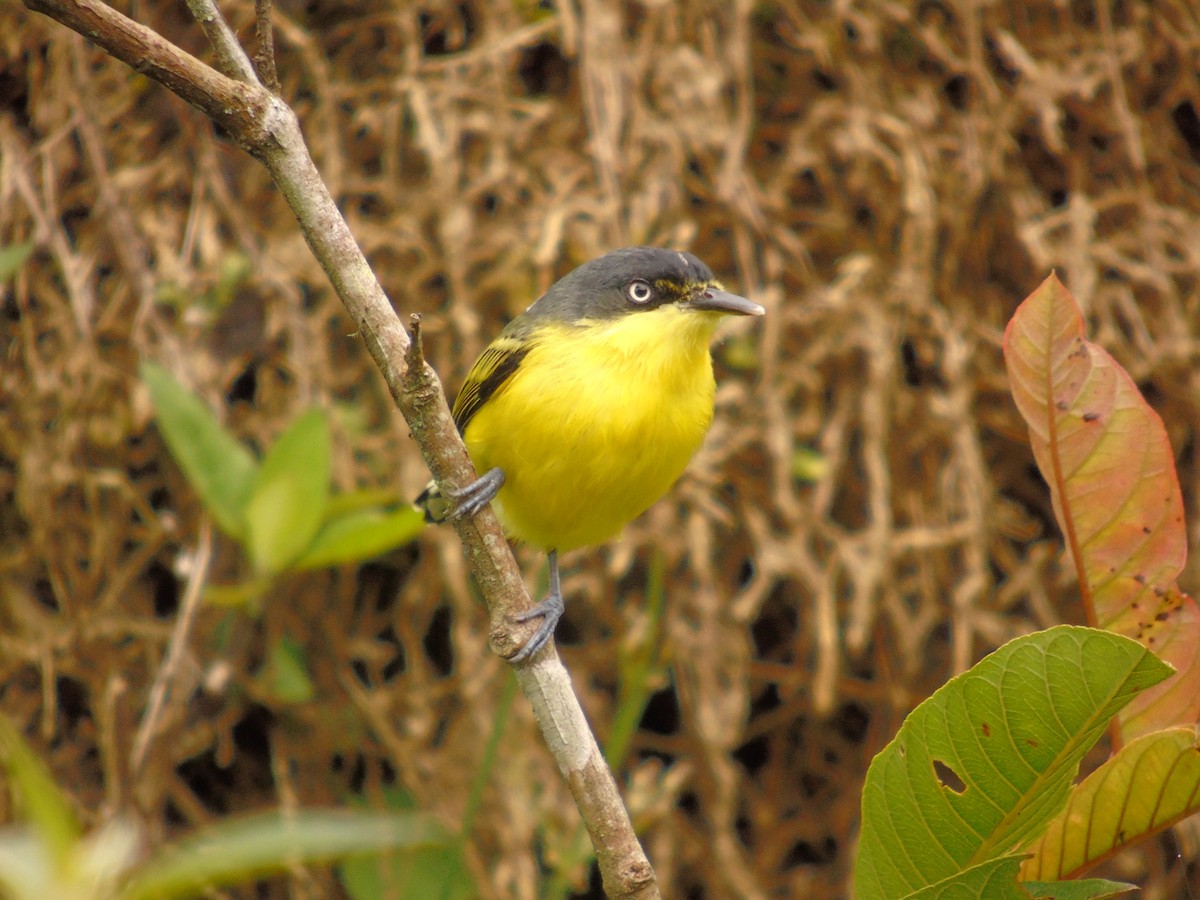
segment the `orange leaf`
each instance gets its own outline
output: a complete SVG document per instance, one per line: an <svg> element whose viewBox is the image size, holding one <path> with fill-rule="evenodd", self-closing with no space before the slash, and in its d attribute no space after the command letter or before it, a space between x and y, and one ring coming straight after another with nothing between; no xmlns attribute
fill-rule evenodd
<svg viewBox="0 0 1200 900"><path fill-rule="evenodd" d="M1147 405L1130 376L1103 348L1086 340L1083 319L1075 299L1053 274L1017 310L1006 329L1004 351L1013 397L1029 428L1034 457L1051 490L1054 510L1076 570L1089 622L1138 640L1176 667L1179 674L1136 699L1120 717L1125 739L1172 724L1193 723L1200 714L1200 612L1192 598L1178 591L1175 582L1187 556L1182 500L1168 438L1160 417Z"/></svg>

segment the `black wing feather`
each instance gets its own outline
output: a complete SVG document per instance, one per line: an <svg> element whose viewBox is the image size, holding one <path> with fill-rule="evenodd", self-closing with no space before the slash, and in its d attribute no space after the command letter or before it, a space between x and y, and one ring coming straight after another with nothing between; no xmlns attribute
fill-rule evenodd
<svg viewBox="0 0 1200 900"><path fill-rule="evenodd" d="M471 369L456 399L453 409L453 417L460 434L464 433L470 421L488 400L504 387L516 372L531 349L528 341L506 338L502 335L484 350Z"/></svg>

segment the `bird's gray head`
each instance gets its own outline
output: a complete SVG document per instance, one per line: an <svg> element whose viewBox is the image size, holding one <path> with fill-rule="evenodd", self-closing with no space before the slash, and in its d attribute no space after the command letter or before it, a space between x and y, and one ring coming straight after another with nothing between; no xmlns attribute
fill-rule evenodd
<svg viewBox="0 0 1200 900"><path fill-rule="evenodd" d="M586 320L605 320L674 303L686 308L730 314L762 315L762 306L723 291L707 265L690 253L643 246L615 250L580 266L557 282L524 315L532 321L574 323Z"/></svg>

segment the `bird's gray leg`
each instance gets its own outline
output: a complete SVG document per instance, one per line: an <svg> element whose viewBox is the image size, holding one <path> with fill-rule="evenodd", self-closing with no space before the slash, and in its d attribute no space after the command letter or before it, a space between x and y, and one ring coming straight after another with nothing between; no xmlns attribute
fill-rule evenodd
<svg viewBox="0 0 1200 900"><path fill-rule="evenodd" d="M549 578L549 591L546 597L530 609L514 617L515 622L522 623L541 616L542 620L534 634L530 637L522 649L508 660L512 663L518 663L527 659L542 649L552 636L565 608L562 596L556 550L550 550L548 554Z"/></svg>
<svg viewBox="0 0 1200 900"><path fill-rule="evenodd" d="M449 521L461 520L473 516L493 499L504 484L505 476L502 468L496 467L489 470L472 482L457 490L445 492L455 506L446 517Z"/></svg>

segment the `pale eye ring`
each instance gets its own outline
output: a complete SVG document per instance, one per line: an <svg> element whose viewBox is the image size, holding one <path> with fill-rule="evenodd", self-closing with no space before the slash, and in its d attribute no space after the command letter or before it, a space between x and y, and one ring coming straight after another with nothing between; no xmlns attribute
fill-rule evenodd
<svg viewBox="0 0 1200 900"><path fill-rule="evenodd" d="M630 283L627 289L627 295L630 301L636 304L641 305L645 304L650 301L653 295L653 291L650 285L644 280L638 279Z"/></svg>

